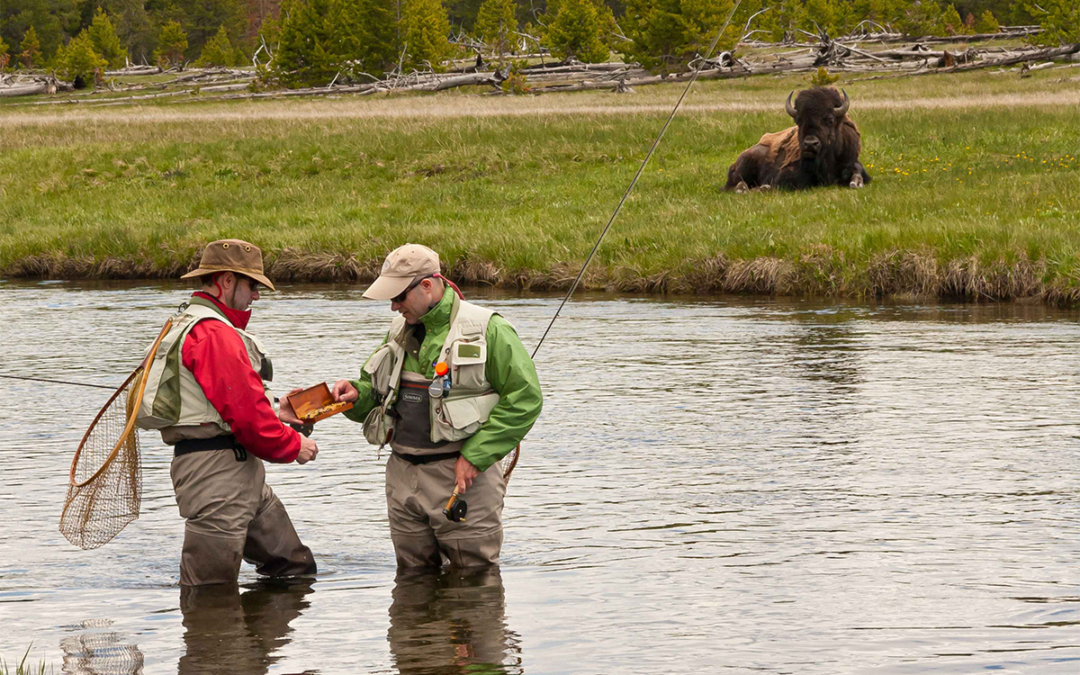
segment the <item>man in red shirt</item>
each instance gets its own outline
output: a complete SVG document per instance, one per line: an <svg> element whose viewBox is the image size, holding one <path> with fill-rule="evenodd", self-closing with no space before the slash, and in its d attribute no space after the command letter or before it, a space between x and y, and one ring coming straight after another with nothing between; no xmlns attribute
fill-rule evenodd
<svg viewBox="0 0 1080 675"><path fill-rule="evenodd" d="M180 514L187 519L181 565L181 584L187 586L236 582L242 558L256 565L257 573L273 577L315 574L316 564L309 548L301 542L283 505L266 483L263 461L304 464L317 458L317 445L278 420L266 383L273 378L272 364L258 340L246 331L250 315L249 305L259 299L259 287L275 288L263 273L261 250L241 240L221 240L207 245L198 268L182 278L201 278L202 284L174 320L147 375L147 388L139 414L140 421L160 430L165 443L175 446L171 474Z"/></svg>

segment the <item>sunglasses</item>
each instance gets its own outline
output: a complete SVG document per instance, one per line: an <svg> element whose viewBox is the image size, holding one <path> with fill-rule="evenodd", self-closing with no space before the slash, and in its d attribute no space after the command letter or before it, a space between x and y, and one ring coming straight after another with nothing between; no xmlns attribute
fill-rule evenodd
<svg viewBox="0 0 1080 675"><path fill-rule="evenodd" d="M417 280L410 284L406 289L396 296L391 298L391 302L399 304L403 303L408 293L426 279L432 278L435 275L428 275Z"/></svg>

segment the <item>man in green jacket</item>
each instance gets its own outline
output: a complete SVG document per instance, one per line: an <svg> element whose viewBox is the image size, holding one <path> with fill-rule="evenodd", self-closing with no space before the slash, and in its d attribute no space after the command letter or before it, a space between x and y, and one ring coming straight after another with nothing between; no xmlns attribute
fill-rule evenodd
<svg viewBox="0 0 1080 675"><path fill-rule="evenodd" d="M391 301L391 309L398 312L382 346L366 362L359 380L338 380L332 390L336 399L356 402L346 416L363 424L366 439L377 446L389 445L393 452L386 465L386 492L390 527L399 568L441 565L444 557L455 567L497 563L502 542L501 515L506 484L499 461L519 444L541 413L542 396L534 365L512 326L496 313L465 301L456 287L448 291L437 254L425 246L406 244L388 255L379 278L363 293L365 298ZM465 522L452 522L442 511L454 489L469 498Z"/></svg>

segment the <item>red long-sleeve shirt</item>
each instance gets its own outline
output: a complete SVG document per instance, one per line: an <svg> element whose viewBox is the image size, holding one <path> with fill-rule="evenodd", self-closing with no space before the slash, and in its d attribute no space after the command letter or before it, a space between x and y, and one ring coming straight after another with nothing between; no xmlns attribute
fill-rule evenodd
<svg viewBox="0 0 1080 675"><path fill-rule="evenodd" d="M288 464L296 459L300 448L300 437L297 432L280 422L264 392L262 380L252 367L243 341L233 328L219 321L205 320L194 325L184 342L182 352L182 365L191 371L211 404L231 429L237 440L248 452L267 461ZM250 313L227 308L210 295L199 292L196 296L213 302L235 326L245 329Z"/></svg>

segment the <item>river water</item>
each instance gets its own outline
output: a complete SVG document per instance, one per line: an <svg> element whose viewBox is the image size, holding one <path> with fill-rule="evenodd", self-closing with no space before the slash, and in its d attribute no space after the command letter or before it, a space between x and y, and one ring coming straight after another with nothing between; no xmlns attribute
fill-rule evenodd
<svg viewBox="0 0 1080 675"><path fill-rule="evenodd" d="M545 391L545 412L527 439L507 497L502 568L472 574L397 575L387 529L380 460L352 422L337 416L318 425L319 459L305 466L268 466L268 477L321 566L316 582L283 586L265 585L246 564L238 590L180 595L177 569L183 529L170 489L167 449L151 434L145 434L143 515L103 549L78 551L56 531L71 453L108 391L0 379L0 397L7 409L0 446L0 653L10 664L32 644L30 659L66 673L777 673L1080 673L1080 479L1077 475L1080 329L1075 312L1021 306L872 305L723 298L674 300L585 295L568 306L536 360ZM0 372L117 385L187 291L181 285L40 283L0 282ZM358 288L293 286L258 301L251 327L272 352L280 390L356 374L392 318L386 303L361 302ZM514 323L527 346L534 345L559 299L475 292Z"/></svg>

